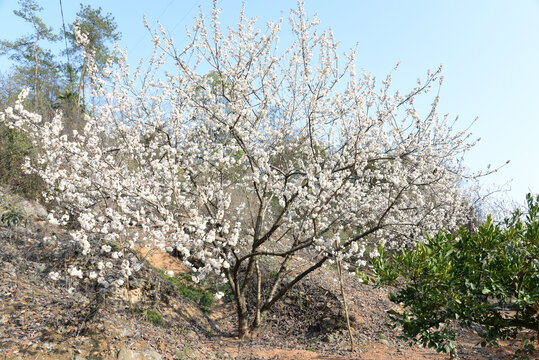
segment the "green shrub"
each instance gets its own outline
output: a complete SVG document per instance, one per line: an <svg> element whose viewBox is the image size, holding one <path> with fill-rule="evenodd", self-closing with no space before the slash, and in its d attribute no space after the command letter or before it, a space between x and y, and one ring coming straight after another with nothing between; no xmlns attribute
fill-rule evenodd
<svg viewBox="0 0 539 360"><path fill-rule="evenodd" d="M13 228L21 225L22 220L23 222L24 216L18 210L14 208L10 208L10 209L3 211L0 220L2 223L10 228Z"/></svg>
<svg viewBox="0 0 539 360"><path fill-rule="evenodd" d="M482 346L497 344L498 340L518 338L521 330L527 329L531 334L522 338L523 346L516 355L531 354L539 329L539 196L534 200L532 196L527 195L528 212L524 218L518 210L501 225L493 224L491 216L474 234L462 227L456 235L441 231L410 251L404 251L389 258L380 247L380 257L373 260L374 276L364 278L378 285L399 282L399 290L390 296L390 301L405 306L403 311L392 310L388 312L392 321L403 328L403 338L433 348L441 352L448 352L455 356L456 325L480 328L479 334L484 339ZM507 306L513 310L510 315L501 313L500 308Z"/></svg>
<svg viewBox="0 0 539 360"><path fill-rule="evenodd" d="M45 189L45 185L41 178L34 174L26 174L22 169L26 157L34 159L37 151L32 145L27 135L23 132L0 125L0 183L8 186L15 192L28 198L37 199Z"/></svg>
<svg viewBox="0 0 539 360"><path fill-rule="evenodd" d="M0 217L0 221L3 225L8 227L9 231L9 242L13 238L14 232L14 228L22 225L26 227L28 224L30 219L19 209L12 204L8 204L6 209L2 211Z"/></svg>

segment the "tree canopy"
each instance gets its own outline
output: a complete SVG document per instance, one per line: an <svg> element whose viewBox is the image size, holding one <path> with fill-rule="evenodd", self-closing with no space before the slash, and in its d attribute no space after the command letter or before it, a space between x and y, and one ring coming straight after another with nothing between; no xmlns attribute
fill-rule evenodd
<svg viewBox="0 0 539 360"><path fill-rule="evenodd" d="M390 76L378 83L372 75L357 73L355 50L341 54L331 31L319 31L317 18L308 18L300 1L290 17L292 42L283 48L278 46L282 22L268 23L264 29L257 29L256 20L241 15L237 26L223 31L219 23L220 8L214 7L209 21L200 14L188 35L188 45L178 50L163 28L153 33L154 53L145 70L140 67L130 73L125 53L117 49L118 63L109 62L101 69L83 29L75 27L75 36L82 45L93 94L104 101L91 110L83 129L64 136L64 122L60 113L50 123L23 108L24 92L14 107L9 107L0 115L8 126L27 133L41 150L36 159L25 162L26 169L42 177L48 186L48 200L58 205L48 219L53 223L77 222L80 227L71 233L88 260L84 268L74 263L69 270L75 282L85 278L104 289L125 284L131 274L142 266L132 252L136 244L147 244L173 250L193 269L195 281L213 275L227 283L236 302L239 337L256 336L269 310L293 287L310 274L339 259L361 267L369 255L375 256L378 242L395 249L416 243L423 233L441 228L453 229L468 218L470 201L461 185L465 172L460 157L473 145L467 133L454 131L447 117L437 115L438 98L435 94L425 117L416 109L413 101L441 84L440 69L430 73L406 94L392 91ZM167 60L172 60L175 70L160 71Z"/></svg>

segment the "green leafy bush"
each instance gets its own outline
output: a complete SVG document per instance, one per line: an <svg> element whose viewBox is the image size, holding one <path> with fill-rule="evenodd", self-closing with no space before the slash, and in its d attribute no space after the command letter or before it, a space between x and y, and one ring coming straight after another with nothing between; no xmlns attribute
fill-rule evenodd
<svg viewBox="0 0 539 360"><path fill-rule="evenodd" d="M539 307L539 198L527 195L528 211L524 217L518 210L501 225L494 224L491 217L473 233L462 227L456 235L441 231L410 251L404 251L389 258L380 247L380 257L373 260L374 277L365 279L379 285L399 282L399 291L389 296L392 302L403 305L404 311L390 310L389 314L394 324L402 326L404 338L436 349L440 352L448 352L455 358L456 325L476 329L483 338L482 346L497 344L498 340L522 337L523 345L516 356L533 353L533 342L537 340L539 325L538 315ZM520 331L527 329L525 337Z"/></svg>
<svg viewBox="0 0 539 360"><path fill-rule="evenodd" d="M0 125L0 183L7 185L15 192L28 198L37 198L45 189L44 183L39 176L25 173L22 168L26 157L34 159L37 151L26 134L18 130L10 129L3 125Z"/></svg>
<svg viewBox="0 0 539 360"><path fill-rule="evenodd" d="M21 225L23 218L22 214L14 208L10 208L2 213L0 220L2 223L10 228L13 228L18 226Z"/></svg>
<svg viewBox="0 0 539 360"><path fill-rule="evenodd" d="M30 218L23 213L20 209L11 204L7 204L7 208L1 209L0 221L2 225L6 226L9 230L9 242L13 238L14 232L14 228L22 225L26 227L28 225Z"/></svg>

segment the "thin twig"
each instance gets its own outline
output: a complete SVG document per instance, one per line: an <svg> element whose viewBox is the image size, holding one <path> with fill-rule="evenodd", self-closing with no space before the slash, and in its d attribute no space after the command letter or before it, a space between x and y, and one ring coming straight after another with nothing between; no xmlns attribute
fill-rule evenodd
<svg viewBox="0 0 539 360"><path fill-rule="evenodd" d="M341 263L340 259L337 259L337 270L340 284L340 288L341 294L343 301L346 320L347 328L348 331L350 344L351 352L354 352L354 342L350 324L347 302L344 290L344 285L343 280Z"/></svg>

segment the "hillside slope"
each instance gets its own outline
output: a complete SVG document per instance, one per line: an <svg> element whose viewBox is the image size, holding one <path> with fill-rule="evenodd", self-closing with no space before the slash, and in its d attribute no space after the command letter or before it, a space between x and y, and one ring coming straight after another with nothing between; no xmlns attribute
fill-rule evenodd
<svg viewBox="0 0 539 360"><path fill-rule="evenodd" d="M360 284L354 276L347 279L346 288L350 303L353 330L357 345L356 353L349 350L335 272L330 268L325 268L308 278L287 296L274 310L269 317L267 326L259 338L246 341L235 340L235 315L233 303L225 299L208 305L202 305L199 295L179 291L179 284L187 289L196 289L181 273L187 270L178 260L158 251L147 257L148 266L136 275L130 286L130 291L124 290L99 302L95 298L95 292L90 288L79 288L68 291L69 283L64 279L54 282L48 276L49 272L62 270L77 257L76 249L69 246L59 247L44 240L44 234L54 234L59 240L68 236L60 229L44 228L36 223L26 229L19 227L13 231L5 228L0 229L0 359L7 359L193 359L347 359L448 359L448 356L417 347L411 347L397 338L397 333L383 324L388 321L384 312L393 305L387 300L387 292ZM509 359L514 348L511 344L495 349L482 349L476 344L480 339L469 331L463 332L459 349L462 359ZM156 270L175 271L176 283ZM140 255L146 255L147 250L141 250ZM200 295L209 291L201 288Z"/></svg>

